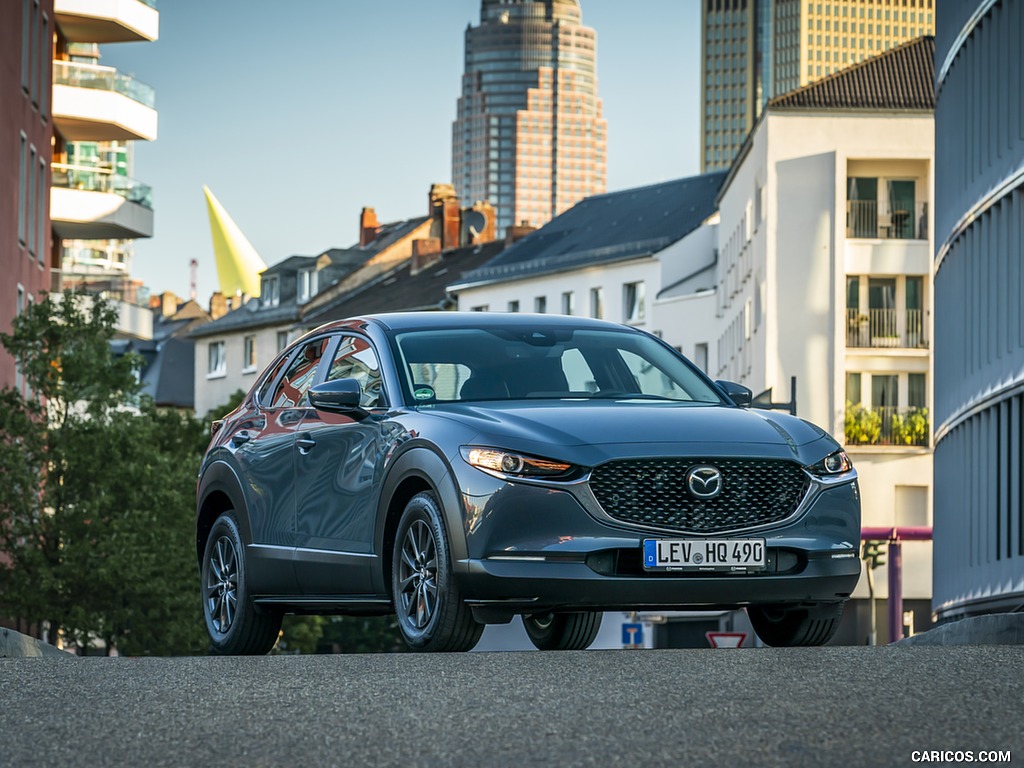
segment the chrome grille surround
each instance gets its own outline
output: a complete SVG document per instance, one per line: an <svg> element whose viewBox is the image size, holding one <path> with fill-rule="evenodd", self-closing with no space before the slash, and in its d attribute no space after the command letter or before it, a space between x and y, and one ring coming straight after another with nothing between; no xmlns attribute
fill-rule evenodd
<svg viewBox="0 0 1024 768"><path fill-rule="evenodd" d="M647 529L708 535L759 527L782 522L796 513L812 488L811 478L799 464L785 459L749 459L698 457L681 458L615 460L593 468L589 480L589 487L602 512L612 521ZM716 467L722 472L723 484L721 493L713 499L701 500L693 497L687 490L686 475L691 468L705 465Z"/></svg>

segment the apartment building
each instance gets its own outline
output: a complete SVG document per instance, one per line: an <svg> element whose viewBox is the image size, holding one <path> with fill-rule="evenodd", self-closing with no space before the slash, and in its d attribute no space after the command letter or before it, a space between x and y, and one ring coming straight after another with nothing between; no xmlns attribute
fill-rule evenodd
<svg viewBox="0 0 1024 768"><path fill-rule="evenodd" d="M52 105L54 132L50 202L53 230L59 252L60 275L53 278L54 287L80 287L105 294L116 302L120 313L119 332L125 336L148 338L152 335L152 317L142 285L131 278L132 243L135 239L152 237L154 216L151 187L133 178L133 143L156 140L158 119L154 90L128 73L100 64L100 47L107 44L156 41L159 34L159 16L154 0L54 0L53 72Z"/></svg>
<svg viewBox="0 0 1024 768"><path fill-rule="evenodd" d="M756 393L772 388L774 399L788 399L791 377L797 377L797 415L820 425L846 446L860 473L864 526L930 526L932 494L932 260L934 191L933 38L920 38L769 102L733 166L719 196L720 225L714 302L717 334L708 351L714 377L742 382ZM931 542L903 543L903 594L918 631L930 625ZM863 643L868 623L866 579L862 579L841 633L844 642ZM887 597L885 568L876 571L876 598Z"/></svg>

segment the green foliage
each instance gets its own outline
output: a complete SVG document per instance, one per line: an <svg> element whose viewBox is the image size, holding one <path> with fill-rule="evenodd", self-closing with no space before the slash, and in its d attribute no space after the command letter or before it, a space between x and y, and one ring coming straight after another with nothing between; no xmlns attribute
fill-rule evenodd
<svg viewBox="0 0 1024 768"><path fill-rule="evenodd" d="M323 628L323 636L318 646L318 651L325 653L363 653L396 652L407 650L402 640L395 615L368 617L330 617Z"/></svg>
<svg viewBox="0 0 1024 768"><path fill-rule="evenodd" d="M193 541L194 491L205 428L187 415L157 409L150 400L138 396L135 358L114 356L110 347L117 315L104 301L66 292L34 305L15 321L13 333L0 337L0 341L18 359L32 393L28 399L10 388L0 392L0 493L0 554L6 555L7 567L0 567L0 614L61 630L66 640L83 648L99 646L132 655L194 653L206 649L198 596L199 588Z"/></svg>
<svg viewBox="0 0 1024 768"><path fill-rule="evenodd" d="M924 408L913 408L902 414L895 414L892 419L892 444L901 445L912 445L923 446L928 444L929 428L928 411Z"/></svg>
<svg viewBox="0 0 1024 768"><path fill-rule="evenodd" d="M844 428L846 445L868 444L877 444L881 435L882 421L881 414L847 401Z"/></svg>

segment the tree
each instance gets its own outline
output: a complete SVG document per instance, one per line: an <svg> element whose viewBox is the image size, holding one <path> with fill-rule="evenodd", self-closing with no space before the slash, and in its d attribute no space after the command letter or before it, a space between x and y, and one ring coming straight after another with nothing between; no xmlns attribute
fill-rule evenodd
<svg viewBox="0 0 1024 768"><path fill-rule="evenodd" d="M195 653L205 649L194 544L194 488L206 428L187 415L157 409L148 398L139 397L137 358L113 354L110 345L118 315L103 299L67 292L35 304L15 321L12 335L0 334L0 342L18 361L30 396L5 388L0 396L0 555L0 613L50 630L51 642L59 629L66 640L84 649L98 645L130 654Z"/></svg>

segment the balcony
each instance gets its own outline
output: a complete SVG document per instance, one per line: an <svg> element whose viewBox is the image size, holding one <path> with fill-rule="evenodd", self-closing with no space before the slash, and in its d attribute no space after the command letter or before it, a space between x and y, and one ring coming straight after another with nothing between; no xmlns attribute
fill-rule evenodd
<svg viewBox="0 0 1024 768"><path fill-rule="evenodd" d="M930 436L929 414L927 408L910 408L902 410L894 407L884 407L868 408L847 402L844 429L846 446L928 447Z"/></svg>
<svg viewBox="0 0 1024 768"><path fill-rule="evenodd" d="M130 239L152 237L153 231L152 189L136 181L100 168L54 163L52 167L51 216L54 232L62 239L96 240L101 239Z"/></svg>
<svg viewBox="0 0 1024 768"><path fill-rule="evenodd" d="M876 200L848 200L847 205L847 224L846 237L856 239L917 240L928 240L928 203L919 201L911 206L898 207L888 204L881 204Z"/></svg>
<svg viewBox="0 0 1024 768"><path fill-rule="evenodd" d="M69 42L84 42L103 43L156 41L159 35L159 14L156 8L156 0L54 0L54 12L62 33Z"/></svg>
<svg viewBox="0 0 1024 768"><path fill-rule="evenodd" d="M155 140L157 136L157 112L155 108L155 91L149 86L110 67L66 61L54 61L53 115L56 128L67 141Z"/></svg>
<svg viewBox="0 0 1024 768"><path fill-rule="evenodd" d="M864 311L853 309L846 309L847 328L846 341L847 347L864 348L895 348L926 349L929 345L926 335L925 313L921 310L871 309Z"/></svg>

